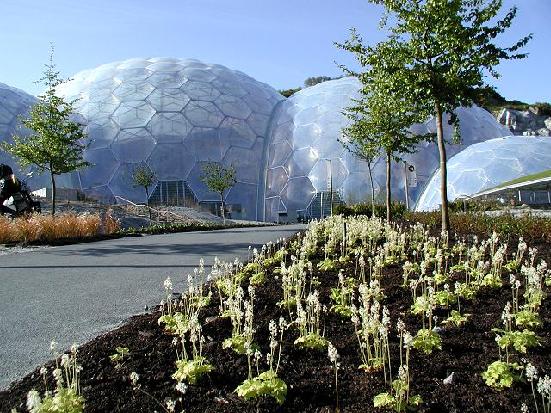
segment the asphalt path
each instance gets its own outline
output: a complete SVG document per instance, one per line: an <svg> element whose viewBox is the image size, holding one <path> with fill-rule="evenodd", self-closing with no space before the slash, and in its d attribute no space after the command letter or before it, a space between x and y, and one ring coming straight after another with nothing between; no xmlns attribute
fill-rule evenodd
<svg viewBox="0 0 551 413"><path fill-rule="evenodd" d="M247 258L249 246L257 247L283 237L289 237L305 226L290 225L255 228L244 228L205 232L194 232L126 238L83 244L22 250L0 254L0 389L7 388L10 382L20 378L51 358L49 350L51 340L57 341L61 348L67 348L74 342L81 344L118 325L130 316L143 312L146 305L150 307L158 303L164 296L163 281L170 275L176 291L185 288L186 275L198 266L201 257L209 267L216 256L222 260L231 261L236 257Z"/></svg>

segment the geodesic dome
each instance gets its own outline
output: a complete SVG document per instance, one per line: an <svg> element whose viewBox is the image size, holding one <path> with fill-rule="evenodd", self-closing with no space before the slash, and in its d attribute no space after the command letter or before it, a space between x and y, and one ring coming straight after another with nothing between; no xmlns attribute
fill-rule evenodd
<svg viewBox="0 0 551 413"><path fill-rule="evenodd" d="M273 107L284 98L268 85L261 83L242 73L219 65L206 64L196 60L169 58L151 58L147 59L132 59L103 65L97 68L80 72L73 76L72 80L59 88L59 93L67 99L79 99L76 103L76 111L85 118L87 131L90 141L84 157L95 166L78 172L78 180L82 190L88 195L112 202L117 196L136 202L145 201L145 191L133 183L132 172L137 165L145 163L156 173L161 189L172 188L176 190L176 195L191 192L198 202L217 201L219 197L208 190L201 179L203 162L211 161L234 165L237 171L237 184L228 192L227 203L240 206L242 218L257 219L257 196L265 137Z"/></svg>
<svg viewBox="0 0 551 413"><path fill-rule="evenodd" d="M547 137L508 136L508 137L493 139L470 146L449 160L447 165L448 177L448 199L452 201L459 197L473 195L484 190L496 187L505 182L528 175L550 169L551 161L551 140ZM436 170L420 198L416 207L416 211L428 211L438 209L441 203L440 180L439 170Z"/></svg>
<svg viewBox="0 0 551 413"><path fill-rule="evenodd" d="M15 134L23 134L28 133L22 129L18 117L27 115L31 106L35 103L36 99L23 91L4 84L0 82L0 141L12 142L12 136ZM10 155L2 150L0 150L0 162L11 166L17 175L23 174L18 165Z"/></svg>
<svg viewBox="0 0 551 413"><path fill-rule="evenodd" d="M331 179L333 189L344 202L368 201L371 191L367 164L349 153L338 140L341 136L341 130L350 123L342 113L352 103L352 99L359 97L360 83L356 78L348 77L322 83L299 91L281 104L274 115L268 149L265 201L265 216L267 220L276 220L280 212L297 211L310 211L319 201L319 192L328 191ZM498 123L488 111L475 106L470 108L459 108L455 111L460 121L462 140L460 144L451 144L453 128L446 124L444 130L449 157L474 143L511 134L506 128ZM412 206L416 202L423 188L439 165L438 149L435 142L422 142L417 147L417 153L406 154L402 157L417 170L417 188L409 188L408 193ZM394 199L405 200L404 163L393 162L391 185ZM383 196L386 177L385 160L381 157L374 162L372 171L376 196ZM435 119L429 119L425 123L413 125L410 130L419 134L435 133Z"/></svg>

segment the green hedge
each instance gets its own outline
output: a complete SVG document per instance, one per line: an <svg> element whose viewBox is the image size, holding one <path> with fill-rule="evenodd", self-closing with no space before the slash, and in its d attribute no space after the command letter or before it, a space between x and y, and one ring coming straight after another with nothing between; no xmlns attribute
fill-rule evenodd
<svg viewBox="0 0 551 413"><path fill-rule="evenodd" d="M334 213L338 215L342 215L346 217L351 216L365 215L370 216L372 215L372 208L371 203L359 203L352 205L336 205L334 208ZM406 211L406 207L404 204L397 202L393 202L391 205L391 214L394 219L403 217ZM375 217L386 218L386 205L376 204L375 207Z"/></svg>

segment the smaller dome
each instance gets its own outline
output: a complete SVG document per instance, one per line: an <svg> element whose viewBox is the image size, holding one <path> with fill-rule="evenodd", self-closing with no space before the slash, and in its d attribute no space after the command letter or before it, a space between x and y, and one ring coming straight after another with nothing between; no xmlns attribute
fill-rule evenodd
<svg viewBox="0 0 551 413"><path fill-rule="evenodd" d="M464 196L471 196L481 191L495 187L505 182L528 175L548 170L551 166L551 140L547 137L536 137L508 136L508 137L492 139L484 142L472 145L448 160L448 201ZM429 211L438 209L441 203L440 178L440 168L433 175L421 196L416 207L416 211Z"/></svg>

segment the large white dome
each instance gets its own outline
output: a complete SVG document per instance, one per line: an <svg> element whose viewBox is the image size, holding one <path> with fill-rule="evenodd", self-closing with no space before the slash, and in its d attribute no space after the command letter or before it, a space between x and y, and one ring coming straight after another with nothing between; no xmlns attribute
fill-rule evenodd
<svg viewBox="0 0 551 413"><path fill-rule="evenodd" d="M196 60L169 58L151 58L147 59L133 59L107 64L94 69L80 72L73 76L72 80L59 88L59 93L69 99L79 99L76 103L76 111L85 118L90 143L84 157L95 165L77 173L81 188L88 195L111 201L117 196L143 203L146 191L133 185L131 174L136 165L145 162L155 171L159 180L165 182L164 186L157 185L162 197L181 195L191 190L198 201L218 201L217 195L208 191L200 180L202 163L210 160L236 166L238 183L229 192L227 202L235 207L243 218L258 219L257 196L264 142L273 108L283 97L268 85L261 83L242 73L220 65L206 64Z"/></svg>
<svg viewBox="0 0 551 413"><path fill-rule="evenodd" d="M348 77L322 83L298 92L282 103L276 111L272 125L268 151L265 203L265 216L267 220L276 220L279 213L294 210L307 215L313 211L315 203L320 203L317 193L329 190L331 175L333 188L345 202L368 201L371 191L366 162L359 160L344 149L340 142L342 128L350 123L342 112L353 103L350 99L359 98L360 83L356 78ZM511 134L508 130L497 122L490 112L475 106L470 108L459 108L455 111L460 121L462 140L460 144L451 144L453 128L446 124L444 130L449 158L472 144ZM423 142L418 145L416 153L403 155L404 159L416 167L418 184L416 188L410 188L408 192L412 205L414 205L431 176L439 166L438 148L434 142ZM404 163L398 164L394 162L392 172L392 190L394 199L404 200ZM374 187L377 195L383 196L386 176L385 163L382 157L375 162L373 169ZM413 125L410 130L419 134L435 133L436 128L434 119L429 119L425 123Z"/></svg>
<svg viewBox="0 0 551 413"><path fill-rule="evenodd" d="M551 168L551 139L544 137L509 136L490 140L470 146L449 160L447 165L448 177L448 199L452 201L458 197L469 196L511 180L547 170ZM441 203L440 178L439 170L437 170L419 199L416 209L418 211L429 211L438 209Z"/></svg>

